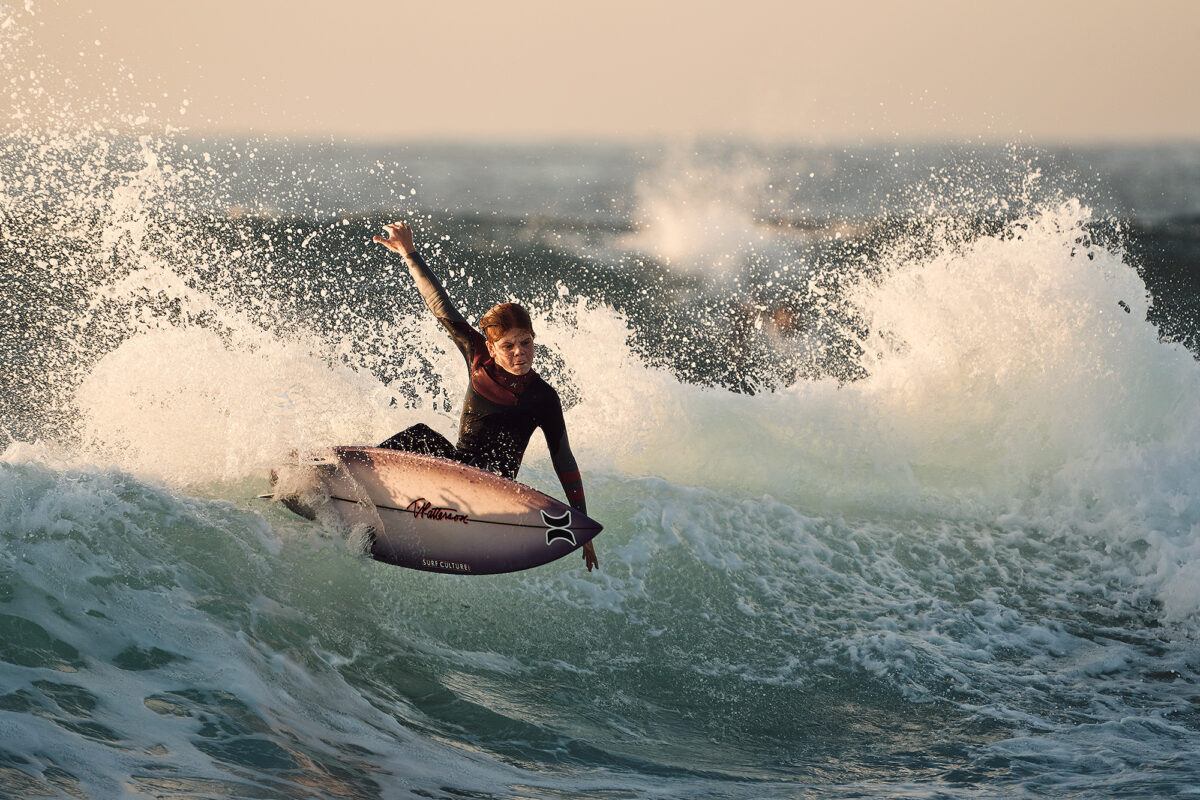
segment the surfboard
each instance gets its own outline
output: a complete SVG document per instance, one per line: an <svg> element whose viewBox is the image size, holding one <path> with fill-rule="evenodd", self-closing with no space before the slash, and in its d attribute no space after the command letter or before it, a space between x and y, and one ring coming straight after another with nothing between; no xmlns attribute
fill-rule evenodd
<svg viewBox="0 0 1200 800"><path fill-rule="evenodd" d="M603 530L601 525L579 511L539 491L472 466L437 457L375 447L334 447L271 472L272 497L308 520L330 512L351 530L366 531L372 557L382 562L424 571L474 575L512 572L540 566L577 550Z"/></svg>

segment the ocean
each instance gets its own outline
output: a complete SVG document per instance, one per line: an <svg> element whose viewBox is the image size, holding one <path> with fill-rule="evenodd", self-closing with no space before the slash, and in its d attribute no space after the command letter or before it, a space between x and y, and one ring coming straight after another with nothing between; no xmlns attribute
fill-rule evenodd
<svg viewBox="0 0 1200 800"><path fill-rule="evenodd" d="M378 144L206 138L161 128L130 136L58 107L51 124L16 126L0 143L0 798L133 798L1158 798L1196 795L1200 769L1200 144L1053 147L948 143L817 146L716 142ZM472 577L414 572L371 561L343 537L263 499L269 471L297 448L374 443L417 421L454 436L466 376L460 357L422 305L400 261L369 240L394 219L410 220L429 261L469 318L509 298L533 309L540 371L561 392L592 515L605 525L592 574L576 555L525 573ZM535 434L519 479L561 496L544 444Z"/></svg>

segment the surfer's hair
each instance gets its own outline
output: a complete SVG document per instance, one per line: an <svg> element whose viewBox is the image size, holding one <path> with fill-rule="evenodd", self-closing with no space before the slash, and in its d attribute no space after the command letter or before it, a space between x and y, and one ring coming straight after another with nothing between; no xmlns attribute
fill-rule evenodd
<svg viewBox="0 0 1200 800"><path fill-rule="evenodd" d="M523 306L513 303L501 303L490 309L481 319L479 324L481 329L489 342L495 342L507 334L510 330L517 329L528 330L533 336L533 328L529 313Z"/></svg>

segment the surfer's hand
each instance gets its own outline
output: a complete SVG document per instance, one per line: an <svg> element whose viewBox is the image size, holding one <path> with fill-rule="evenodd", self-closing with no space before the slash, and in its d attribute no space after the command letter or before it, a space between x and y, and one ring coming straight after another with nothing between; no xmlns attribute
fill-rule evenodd
<svg viewBox="0 0 1200 800"><path fill-rule="evenodd" d="M599 566L597 557L592 542L588 541L582 548L583 559L588 570L590 572Z"/></svg>
<svg viewBox="0 0 1200 800"><path fill-rule="evenodd" d="M384 226L384 230L388 233L388 237L374 236L373 241L383 245L389 249L402 255L408 255L416 250L413 239L412 229L404 222L395 222Z"/></svg>

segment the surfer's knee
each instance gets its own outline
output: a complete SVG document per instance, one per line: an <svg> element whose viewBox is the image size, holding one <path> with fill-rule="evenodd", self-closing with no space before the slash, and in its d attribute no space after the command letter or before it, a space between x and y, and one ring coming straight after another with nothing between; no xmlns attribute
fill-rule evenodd
<svg viewBox="0 0 1200 800"><path fill-rule="evenodd" d="M378 445L379 447L442 457L455 459L455 449L453 444L439 433L424 423L418 423L401 431Z"/></svg>
<svg viewBox="0 0 1200 800"><path fill-rule="evenodd" d="M382 448L410 451L417 445L423 441L428 440L430 434L435 433L428 426L422 423L418 423L393 435L378 445Z"/></svg>

